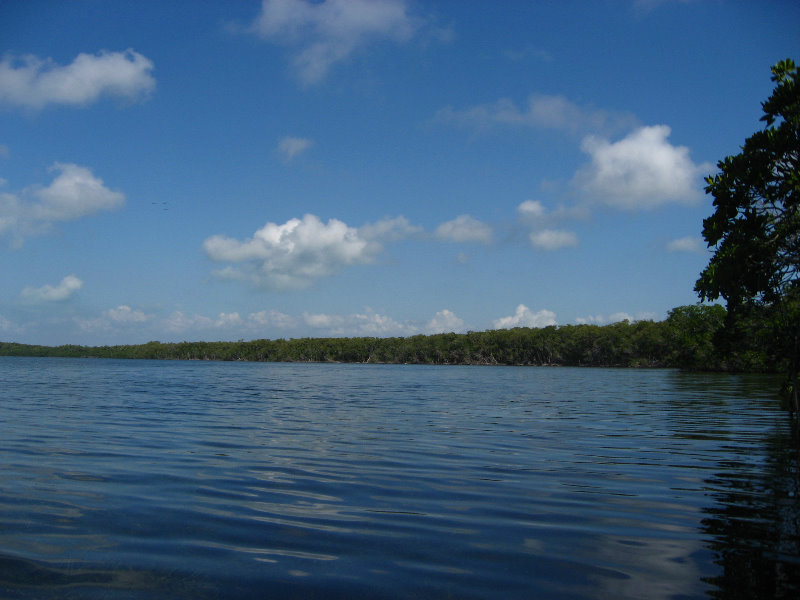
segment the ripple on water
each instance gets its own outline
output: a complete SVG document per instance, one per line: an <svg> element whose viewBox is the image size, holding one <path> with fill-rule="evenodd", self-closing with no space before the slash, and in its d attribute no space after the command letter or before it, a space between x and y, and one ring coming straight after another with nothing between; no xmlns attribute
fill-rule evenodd
<svg viewBox="0 0 800 600"><path fill-rule="evenodd" d="M639 598L704 597L714 588L725 590L725 543L740 544L734 520L761 502L750 542L757 546L783 526L775 520L796 518L796 469L782 451L787 424L768 396L772 379L690 375L675 372L516 368L440 368L352 365L295 365L39 359L0 359L0 379L6 383L0 409L4 449L0 483L0 590L9 598L247 598L278 597ZM797 538L782 545L780 565L798 565ZM760 492L770 486L779 491L775 511ZM797 578L789 577L782 589L796 590Z"/></svg>

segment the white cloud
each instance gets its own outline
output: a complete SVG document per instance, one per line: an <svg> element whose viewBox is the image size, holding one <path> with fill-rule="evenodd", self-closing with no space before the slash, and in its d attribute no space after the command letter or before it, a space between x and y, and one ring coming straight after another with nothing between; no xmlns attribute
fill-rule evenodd
<svg viewBox="0 0 800 600"><path fill-rule="evenodd" d="M278 290L305 288L316 279L333 274L347 266L371 262L383 249L382 241L395 240L413 230L404 218L388 219L375 224L368 224L361 230L349 226L337 219L331 219L325 224L316 216L308 214L301 219L294 218L281 225L269 222L255 233L252 238L241 241L221 235L214 235L205 240L203 246L209 258L216 261L242 264L241 268L229 267L216 272L219 277L249 281L257 285Z"/></svg>
<svg viewBox="0 0 800 600"><path fill-rule="evenodd" d="M163 322L164 328L170 332L179 333L194 332L212 329L218 329L242 326L244 322L237 312L229 313L220 313L216 319L196 314L187 314L180 310L176 310L169 315Z"/></svg>
<svg viewBox="0 0 800 600"><path fill-rule="evenodd" d="M635 319L628 313L624 312L619 312L609 315L604 315L600 314L596 315L590 315L586 317L580 317L576 318L576 323L581 324L594 324L601 325L628 321L626 322L631 322Z"/></svg>
<svg viewBox="0 0 800 600"><path fill-rule="evenodd" d="M556 316L554 312L544 309L534 313L524 305L520 303L517 307L514 315L500 318L493 321L493 325L495 329L502 329L518 327L525 327L540 328L556 324Z"/></svg>
<svg viewBox="0 0 800 600"><path fill-rule="evenodd" d="M51 169L61 172L48 187L36 190L34 194L39 201L31 207L33 217L40 221L65 221L74 220L104 210L119 208L124 202L124 195L107 189L100 178L95 177L88 168L66 163L55 163Z"/></svg>
<svg viewBox="0 0 800 600"><path fill-rule="evenodd" d="M23 236L47 232L55 222L75 220L101 211L119 208L124 204L125 196L121 193L106 188L102 179L94 176L90 169L70 163L55 163L50 170L60 172L48 187L31 186L18 193L0 193L0 234L9 233L13 236L16 244L20 244Z"/></svg>
<svg viewBox="0 0 800 600"><path fill-rule="evenodd" d="M458 332L463 330L464 326L464 321L448 309L437 312L435 316L429 321L425 329L426 333L432 334L450 332Z"/></svg>
<svg viewBox="0 0 800 600"><path fill-rule="evenodd" d="M563 207L559 206L554 210L548 210L539 200L528 200L521 203L517 208L521 223L530 229L529 240L532 246L540 250L551 251L562 248L578 246L579 242L577 234L571 231L551 227L564 220L585 219L589 214L584 206Z"/></svg>
<svg viewBox="0 0 800 600"><path fill-rule="evenodd" d="M280 140L278 146L278 151L285 161L289 162L297 156L309 149L313 146L313 141L305 138L286 136Z"/></svg>
<svg viewBox="0 0 800 600"><path fill-rule="evenodd" d="M566 247L573 247L578 245L578 239L576 234L570 231L560 230L545 229L540 231L531 232L529 236L530 241L533 246L541 250L550 251Z"/></svg>
<svg viewBox="0 0 800 600"><path fill-rule="evenodd" d="M151 74L153 63L141 54L129 49L123 52L112 52L102 51L95 55L80 53L71 64L64 66L57 65L50 59L41 59L30 55L17 59L7 56L0 61L0 105L5 104L39 109L48 104L85 105L95 101L102 96L122 98L130 101L145 97L154 90L156 83Z"/></svg>
<svg viewBox="0 0 800 600"><path fill-rule="evenodd" d="M538 219L546 215L546 210L542 203L537 200L526 200L519 205L517 209L521 216L528 219Z"/></svg>
<svg viewBox="0 0 800 600"><path fill-rule="evenodd" d="M632 322L639 320L652 320L656 317L655 313L649 312L640 312L633 316L626 312L618 312L608 315L599 314L597 315L590 315L586 317L579 317L574 320L579 324L589 324L604 325L627 321Z"/></svg>
<svg viewBox="0 0 800 600"><path fill-rule="evenodd" d="M366 240L380 243L395 242L420 234L423 230L422 227L411 225L407 218L400 216L392 218L385 218L375 223L368 223L359 228L358 232L361 237Z"/></svg>
<svg viewBox="0 0 800 600"><path fill-rule="evenodd" d="M108 317L109 320L118 323L139 323L147 321L150 318L140 310L131 309L131 307L126 305L121 305L116 308L105 311L104 315Z"/></svg>
<svg viewBox="0 0 800 600"><path fill-rule="evenodd" d="M275 310L269 311L260 311L249 315L250 322L259 327L273 326L282 329L294 328L297 324L297 320L293 317Z"/></svg>
<svg viewBox="0 0 800 600"><path fill-rule="evenodd" d="M91 319L76 319L76 321L81 328L86 331L107 331L115 329L133 326L137 327L144 323L152 320L152 316L146 314L140 310L134 309L127 305L120 305L115 308L108 309L102 312L101 316Z"/></svg>
<svg viewBox="0 0 800 600"><path fill-rule="evenodd" d="M362 336L377 337L410 335L417 332L413 327L398 322L390 317L376 313L367 308L363 313L344 315L314 314L303 313L302 319L307 326L316 329L324 330L322 335L339 336Z"/></svg>
<svg viewBox="0 0 800 600"><path fill-rule="evenodd" d="M491 104L480 105L460 110L448 107L437 112L436 120L477 129L484 129L496 126L524 127L552 129L576 134L582 132L600 132L611 133L635 126L637 121L633 115L580 106L561 96L538 94L531 94L525 107L519 108L511 99L503 98Z"/></svg>
<svg viewBox="0 0 800 600"><path fill-rule="evenodd" d="M307 0L263 0L261 11L249 30L263 39L286 45L292 49L292 63L302 83L306 85L317 83L324 79L334 64L345 60L374 41L384 39L401 42L409 39L418 27L418 23L408 15L405 0L326 0L322 2L311 2Z"/></svg>
<svg viewBox="0 0 800 600"><path fill-rule="evenodd" d="M460 215L453 220L443 223L436 229L435 234L438 238L454 242L467 242L490 243L492 239L492 231L491 227L469 215Z"/></svg>
<svg viewBox="0 0 800 600"><path fill-rule="evenodd" d="M667 250L671 252L681 252L696 253L703 254L706 250L706 246L702 238L691 236L671 240L667 245Z"/></svg>
<svg viewBox="0 0 800 600"><path fill-rule="evenodd" d="M614 207L625 209L652 208L668 202L690 202L702 197L702 175L708 173L712 167L708 162L696 166L689 157L689 149L684 146L673 146L667 140L671 131L668 126L659 125L638 128L622 139L612 143L607 140L591 136L584 138L580 148L591 156L591 162L577 173L574 182L578 188L592 198Z"/></svg>
<svg viewBox="0 0 800 600"><path fill-rule="evenodd" d="M171 313L164 321L164 325L165 329L171 332L185 332L191 330L200 330L207 329L213 326L213 320L207 317L199 315L187 315L182 311L178 310Z"/></svg>
<svg viewBox="0 0 800 600"><path fill-rule="evenodd" d="M68 275L62 279L60 283L54 286L48 284L37 288L31 287L26 287L21 291L20 295L24 300L32 302L59 302L67 300L77 292L82 287L83 283L80 279L73 275Z"/></svg>
<svg viewBox="0 0 800 600"><path fill-rule="evenodd" d="M242 325L243 321L237 311L232 313L220 313L218 317L214 322L214 327L229 327Z"/></svg>

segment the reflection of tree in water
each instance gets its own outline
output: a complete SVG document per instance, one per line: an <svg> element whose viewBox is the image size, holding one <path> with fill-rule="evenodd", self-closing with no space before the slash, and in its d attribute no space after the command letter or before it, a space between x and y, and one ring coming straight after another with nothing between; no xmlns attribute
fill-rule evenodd
<svg viewBox="0 0 800 600"><path fill-rule="evenodd" d="M800 599L800 483L798 441L790 432L793 426L771 434L765 441L766 460L759 465L727 462L718 465L724 470L705 481L710 486L709 494L716 502L715 506L704 510L709 516L702 521L704 532L713 537L708 546L717 554L715 562L723 568L722 575L706 580L717 588L710 592L712 597L730 599L785 598Z"/></svg>

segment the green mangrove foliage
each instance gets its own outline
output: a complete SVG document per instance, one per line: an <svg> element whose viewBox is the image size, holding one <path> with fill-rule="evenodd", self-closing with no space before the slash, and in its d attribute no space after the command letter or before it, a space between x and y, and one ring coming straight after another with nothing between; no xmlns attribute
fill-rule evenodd
<svg viewBox="0 0 800 600"><path fill-rule="evenodd" d="M773 93L762 105L764 127L745 140L740 153L718 161L718 174L708 177L706 190L714 199L715 212L703 221L703 236L714 253L696 283L695 289L702 300L724 299L727 307L726 327L721 336L720 348L735 349L742 339L769 338L770 361L782 363L787 376L795 413L800 414L800 286L800 68L788 58L772 66ZM746 363L761 361L763 356L742 356Z"/></svg>
<svg viewBox="0 0 800 600"><path fill-rule="evenodd" d="M673 309L666 320L658 322L651 321L621 322L603 326L589 324L492 330L459 334L453 333L383 338L372 337L283 339L228 342L194 342L164 343L153 341L145 344L95 347L71 345L52 347L0 342L0 355L156 359L292 362L324 362L463 365L547 365L609 367L672 367L708 370L727 370L745 367L750 370L773 371L777 365L771 361L766 339L754 335L740 340L736 350L725 355L718 348L717 342L725 320L726 309L718 305L692 305Z"/></svg>

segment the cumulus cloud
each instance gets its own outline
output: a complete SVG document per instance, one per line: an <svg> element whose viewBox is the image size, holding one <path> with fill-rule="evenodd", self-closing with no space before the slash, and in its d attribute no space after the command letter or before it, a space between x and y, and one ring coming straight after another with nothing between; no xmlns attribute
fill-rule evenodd
<svg viewBox="0 0 800 600"><path fill-rule="evenodd" d="M165 329L171 332L184 332L191 329L199 329L201 330L209 328L213 325L213 320L207 317L199 315L188 315L182 311L178 310L171 313L164 321Z"/></svg>
<svg viewBox="0 0 800 600"><path fill-rule="evenodd" d="M122 193L110 190L104 184L103 180L95 176L89 168L67 163L55 163L50 170L59 173L47 187L31 186L18 193L0 193L0 235L5 233L13 236L15 245L20 245L23 236L47 232L57 222L75 220L101 211L119 208L124 204L125 198Z"/></svg>
<svg viewBox="0 0 800 600"><path fill-rule="evenodd" d="M706 250L706 245L701 237L689 236L671 240L667 245L667 250L671 252L683 252L703 254Z"/></svg>
<svg viewBox="0 0 800 600"><path fill-rule="evenodd" d="M282 329L288 329L297 326L297 319L284 313L274 310L262 311L249 314L249 321L255 325L261 327L271 326Z"/></svg>
<svg viewBox="0 0 800 600"><path fill-rule="evenodd" d="M238 264L240 267L229 266L215 273L224 278L243 280L275 290L298 289L309 286L316 279L333 274L350 265L369 263L383 251L383 242L397 239L412 229L404 218L390 219L365 226L363 230L354 228L337 219L330 219L326 224L314 215L307 214L302 219L294 218L281 225L269 222L256 232L252 238L241 241L222 235L215 235L206 239L203 245L207 255L213 260Z"/></svg>
<svg viewBox="0 0 800 600"><path fill-rule="evenodd" d="M436 229L435 234L439 239L455 242L467 242L490 243L492 239L492 231L491 227L469 215L464 214L457 217L453 220L443 223Z"/></svg>
<svg viewBox="0 0 800 600"><path fill-rule="evenodd" d="M363 311L344 314L314 313L306 311L298 315L291 315L272 309L250 313L245 320L237 312L221 313L215 318L197 314L188 314L179 310L162 319L157 320L158 330L185 335L199 336L204 332L214 332L218 335L232 338L235 334L246 333L254 336L263 335L263 331L268 328L289 331L294 335L331 336L362 336L373 337L406 336L424 333L428 334L463 330L465 322L448 309L437 312L435 316L423 326L415 322L402 322L366 307ZM122 324L120 317L113 324L112 311L105 311L102 317L84 324L84 329L112 329L114 325ZM152 317L136 311L142 318L154 322ZM120 307L115 311L125 316L119 309L131 310L126 307Z"/></svg>
<svg viewBox="0 0 800 600"><path fill-rule="evenodd" d="M286 162L290 161L313 146L313 141L305 138L286 136L280 140L277 148L279 153Z"/></svg>
<svg viewBox="0 0 800 600"><path fill-rule="evenodd" d="M243 324L243 320L237 312L230 313L220 313L216 320L214 322L214 327L227 327L238 326Z"/></svg>
<svg viewBox="0 0 800 600"><path fill-rule="evenodd" d="M412 37L418 27L418 22L409 16L405 0L326 0L322 2L312 2L308 0L263 0L260 13L250 27L250 31L263 39L290 47L292 54L292 64L301 82L306 85L318 83L324 79L333 65L345 60L358 51L378 40L406 41Z"/></svg>
<svg viewBox="0 0 800 600"><path fill-rule="evenodd" d="M176 310L163 320L163 327L168 331L175 333L183 333L191 331L203 331L213 329L221 329L242 326L244 321L237 312L227 313L220 313L215 319L196 314L187 314L180 310Z"/></svg>
<svg viewBox="0 0 800 600"><path fill-rule="evenodd" d="M540 250L551 251L567 247L573 247L578 245L578 237L574 232L565 230L548 228L547 225L566 219L581 217L580 210L561 208L555 211L548 211L539 200L528 200L521 203L517 208L521 222L532 229L529 235L529 240L532 246Z"/></svg>
<svg viewBox="0 0 800 600"><path fill-rule="evenodd" d="M106 331L133 326L138 326L144 323L152 320L152 316L145 314L142 310L134 309L127 305L118 305L120 306L103 311L100 316L92 319L75 319L82 330L94 332L97 331Z"/></svg>
<svg viewBox="0 0 800 600"><path fill-rule="evenodd" d="M493 325L495 329L504 329L518 327L523 327L540 328L556 324L556 316L554 312L544 309L534 313L525 305L520 304L513 315L500 318L493 321Z"/></svg>
<svg viewBox="0 0 800 600"><path fill-rule="evenodd" d="M455 315L453 312L447 309L437 312L435 316L429 321L425 328L426 333L433 334L437 333L456 332L462 331L465 325L463 320Z"/></svg>
<svg viewBox="0 0 800 600"><path fill-rule="evenodd" d="M591 157L591 162L577 172L574 182L583 193L610 206L623 209L652 208L668 202L688 203L702 197L701 177L713 168L709 163L696 164L689 158L689 149L684 146L674 146L667 141L671 131L667 125L639 127L622 139L616 142L592 136L585 137L580 148Z"/></svg>
<svg viewBox="0 0 800 600"><path fill-rule="evenodd" d="M116 308L110 309L104 313L108 318L111 321L118 323L139 323L147 321L150 318L145 313L137 309L133 309L127 305L121 305Z"/></svg>
<svg viewBox="0 0 800 600"><path fill-rule="evenodd" d="M37 288L31 287L26 287L21 291L20 296L25 300L31 302L61 302L67 300L77 292L82 286L83 282L74 275L67 275L55 286L47 284Z"/></svg>
<svg viewBox="0 0 800 600"><path fill-rule="evenodd" d="M124 195L107 189L100 178L95 177L88 168L73 164L55 163L51 169L60 172L49 186L35 190L33 195L39 200L30 207L33 218L45 222L74 220L100 211L118 208L124 203Z"/></svg>
<svg viewBox="0 0 800 600"><path fill-rule="evenodd" d="M504 126L552 129L571 133L602 132L609 134L635 126L638 120L628 113L615 112L577 105L563 96L539 94L531 94L525 106L520 108L512 100L504 98L490 104L479 105L459 110L448 106L436 114L435 120L476 129L485 129L497 126Z"/></svg>
<svg viewBox="0 0 800 600"><path fill-rule="evenodd" d="M324 335L337 336L365 336L374 337L398 335L409 335L417 332L412 326L398 322L388 316L379 314L367 308L363 313L358 313L346 315L332 315L320 313L316 314L303 313L302 318L304 324L314 329L323 330Z"/></svg>
<svg viewBox="0 0 800 600"><path fill-rule="evenodd" d="M41 59L31 55L18 58L7 56L0 61L0 104L40 109L48 104L85 105L92 103L102 96L110 96L131 101L146 97L155 89L156 82L151 73L154 67L152 61L129 48L123 52L112 52L102 51L95 55L81 53L69 65L61 66L49 59Z"/></svg>

